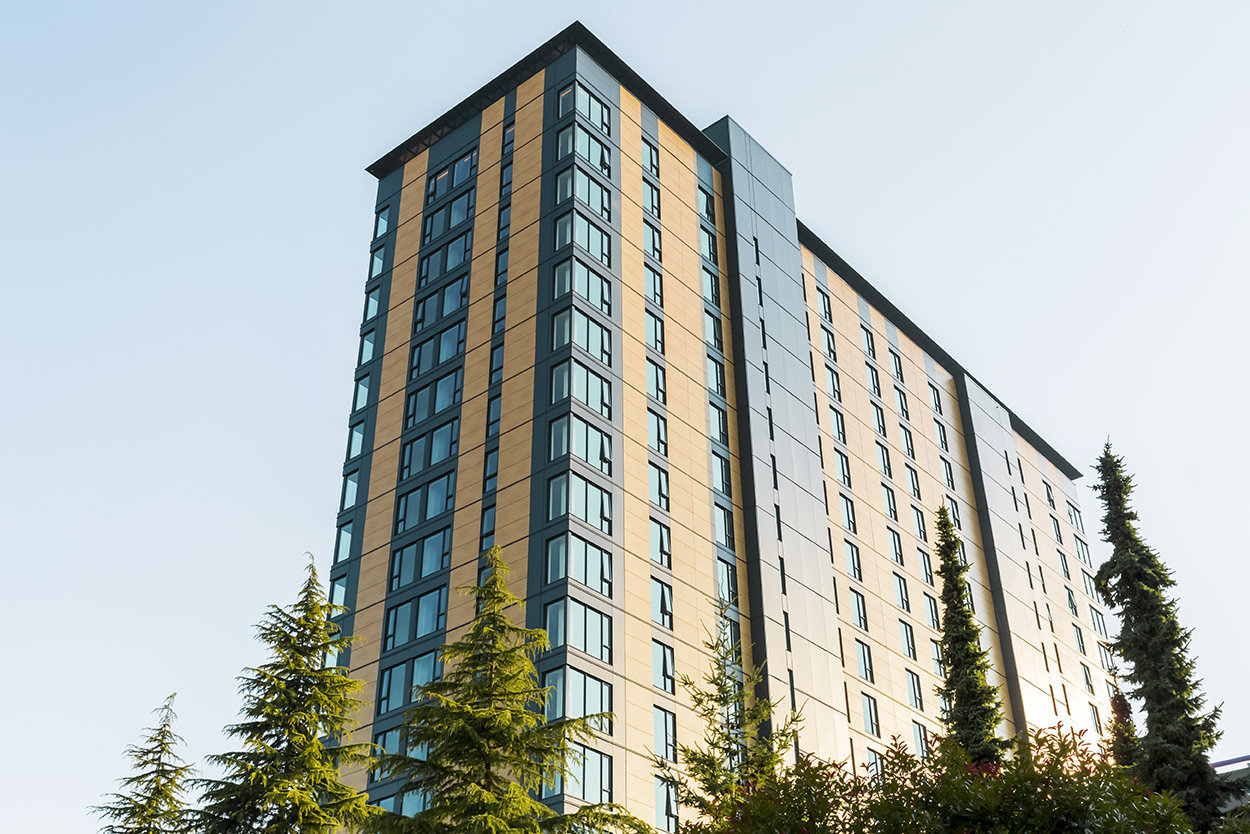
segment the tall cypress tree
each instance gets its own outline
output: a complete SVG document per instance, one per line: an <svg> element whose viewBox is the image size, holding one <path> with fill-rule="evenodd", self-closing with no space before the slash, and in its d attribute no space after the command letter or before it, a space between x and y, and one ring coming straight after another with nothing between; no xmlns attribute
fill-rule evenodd
<svg viewBox="0 0 1250 834"><path fill-rule="evenodd" d="M204 791L196 822L202 834L331 834L343 827L357 827L376 811L365 795L339 781L339 766L371 761L369 744L342 744L348 724L361 702L353 695L362 685L348 676L345 668L326 665L328 657L339 657L352 640L326 619L344 610L329 603L312 561L297 599L290 607L271 606L257 628L258 638L269 650L270 660L259 667L247 669L239 679L243 698L242 721L227 728L227 734L239 740L243 749L209 757L211 763L224 770L223 778L198 782Z"/></svg>
<svg viewBox="0 0 1250 834"><path fill-rule="evenodd" d="M966 576L969 567L960 559L960 540L944 505L937 513L939 571L942 581L941 597L944 605L942 625L942 645L945 673L943 685L939 689L949 707L942 719L950 733L964 748L975 764L999 763L1010 742L996 736L996 728L1003 718L998 689L988 682L989 659L980 643L980 630L975 621L968 595Z"/></svg>
<svg viewBox="0 0 1250 834"><path fill-rule="evenodd" d="M157 726L149 729L140 744L127 747L124 756L132 762L134 774L119 781L125 793L112 793L107 798L112 800L109 804L92 807L95 814L114 821L101 829L102 834L182 834L189 831L188 814L184 794L191 767L183 762L175 748L183 741L172 729L175 714L172 708L174 697L171 693L156 711L158 716Z"/></svg>
<svg viewBox="0 0 1250 834"><path fill-rule="evenodd" d="M1216 729L1220 708L1204 712L1204 696L1199 692L1194 662L1188 655L1191 632L1180 625L1175 602L1167 593L1175 584L1170 571L1136 531L1137 514L1130 505L1133 480L1108 442L1096 465L1101 479L1095 488L1104 506L1103 537L1112 547L1112 555L1099 569L1095 583L1107 604L1117 609L1123 627L1111 646L1132 668L1123 677L1134 686L1130 694L1142 702L1146 714L1145 731L1137 746L1136 773L1152 789L1170 791L1182 800L1197 830L1209 831L1231 791L1210 766L1207 754L1220 735Z"/></svg>
<svg viewBox="0 0 1250 834"><path fill-rule="evenodd" d="M612 803L594 803L561 815L536 798L544 788L567 778L579 755L571 745L576 740L590 740L598 720L611 718L605 714L547 722L545 715L549 690L540 686L534 659L550 647L545 630L520 627L510 618L521 600L511 593L499 547L494 547L485 555L485 576L481 584L460 589L475 596L478 612L464 637L442 647L443 678L414 688L414 704L405 715L402 752L380 756L379 771L402 778L401 797L416 792L424 809L409 817L386 812L369 821L370 832L464 832L468 834L517 834L521 832L626 830L649 834L651 828Z"/></svg>

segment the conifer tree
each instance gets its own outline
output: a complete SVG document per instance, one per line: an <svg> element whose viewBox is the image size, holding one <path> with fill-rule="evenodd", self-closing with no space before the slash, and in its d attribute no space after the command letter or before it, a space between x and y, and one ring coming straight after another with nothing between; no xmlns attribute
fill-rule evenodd
<svg viewBox="0 0 1250 834"><path fill-rule="evenodd" d="M243 698L242 721L225 729L228 735L240 741L243 749L209 757L209 762L225 771L220 779L198 780L203 790L202 807L196 814L197 830L207 834L330 834L344 827L355 828L376 811L365 795L340 782L340 765L370 762L369 744L342 744L350 719L361 703L354 695L362 684L348 677L346 669L327 665L327 658L338 658L352 642L328 618L344 610L329 603L312 561L296 602L287 607L272 605L257 628L258 639L268 648L270 660L258 667L247 669L239 679Z"/></svg>
<svg viewBox="0 0 1250 834"><path fill-rule="evenodd" d="M113 821L101 829L102 834L182 834L189 831L187 807L184 794L191 767L183 762L175 748L183 741L172 729L175 714L172 707L175 695L171 693L156 711L158 718L156 727L148 728L141 744L127 746L124 756L131 761L135 773L118 781L125 793L112 793L107 798L112 800L109 804L92 807L95 814Z"/></svg>
<svg viewBox="0 0 1250 834"><path fill-rule="evenodd" d="M405 715L402 752L380 756L379 771L403 778L400 797L416 791L424 808L411 817L386 812L369 821L368 830L376 832L462 832L466 834L517 834L521 832L625 830L649 834L651 828L611 803L594 803L567 814L557 813L536 798L544 788L565 779L578 754L571 745L576 740L589 740L598 721L610 718L608 713L548 722L545 717L550 690L540 687L534 659L550 646L545 630L515 625L509 612L521 602L507 587L508 570L496 546L485 555L485 576L481 584L460 589L475 596L478 612L464 637L441 648L442 678L414 688L414 704Z"/></svg>
<svg viewBox="0 0 1250 834"><path fill-rule="evenodd" d="M731 817L744 797L778 781L785 769L785 756L794 746L801 718L793 713L778 727L772 727L775 703L756 694L765 672L762 665L743 670L741 647L732 637L728 618L732 616L723 605L718 612L716 632L702 643L712 657L700 684L688 675L678 673L677 680L690 697L692 708L704 727L702 745L677 744L678 765L656 754L654 761L659 775L676 785L678 804L714 825Z"/></svg>
<svg viewBox="0 0 1250 834"><path fill-rule="evenodd" d="M937 512L939 572L942 579L941 597L944 605L941 640L945 667L944 683L938 690L949 706L942 719L950 733L963 747L973 762L980 765L1000 762L1009 742L996 736L996 728L1003 718L997 687L988 682L989 663L986 651L980 646L980 630L975 621L968 596L966 577L968 567L960 558L960 541L947 510L943 505Z"/></svg>
<svg viewBox="0 0 1250 834"><path fill-rule="evenodd" d="M1135 763L1138 741L1130 704L1117 685L1111 700L1110 751L1113 759L1117 765L1131 769Z"/></svg>
<svg viewBox="0 0 1250 834"><path fill-rule="evenodd" d="M1199 692L1194 662L1188 655L1191 632L1180 625L1175 601L1167 593L1175 584L1170 571L1136 531L1137 514L1130 505L1133 480L1108 442L1097 464L1100 480L1095 488L1104 507L1103 537L1112 547L1112 554L1099 570L1095 582L1106 603L1117 609L1123 627L1111 646L1132 668L1123 677L1135 687L1129 693L1142 703L1146 714L1145 731L1137 743L1136 774L1152 789L1170 791L1182 801L1197 831L1209 831L1232 788L1218 778L1206 755L1220 736L1216 728L1220 708L1204 712L1204 696Z"/></svg>

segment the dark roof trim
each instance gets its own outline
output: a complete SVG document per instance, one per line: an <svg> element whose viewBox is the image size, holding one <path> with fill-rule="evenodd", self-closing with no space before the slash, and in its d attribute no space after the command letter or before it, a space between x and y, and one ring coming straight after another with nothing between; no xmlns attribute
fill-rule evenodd
<svg viewBox="0 0 1250 834"><path fill-rule="evenodd" d="M974 376L939 345L804 224L798 221L798 240L889 320L937 361L950 371L962 373L975 380ZM987 388L981 386L1009 413L1012 426L1027 442L1044 455L1072 480L1081 478L1083 473L1063 457Z"/></svg>
<svg viewBox="0 0 1250 834"><path fill-rule="evenodd" d="M724 158L725 152L705 135L581 23L576 21L457 105L365 169L378 179L397 169L559 57L576 47L580 47L655 113L657 117L693 146L696 151L715 164Z"/></svg>

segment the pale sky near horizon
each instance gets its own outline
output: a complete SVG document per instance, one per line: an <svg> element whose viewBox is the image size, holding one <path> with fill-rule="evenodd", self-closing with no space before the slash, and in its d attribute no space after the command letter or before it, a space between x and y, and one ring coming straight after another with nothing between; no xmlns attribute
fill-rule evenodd
<svg viewBox="0 0 1250 834"><path fill-rule="evenodd" d="M10 8L0 35L0 387L10 475L0 494L11 617L0 708L11 724L0 776L11 798L6 831L96 831L85 810L126 773L120 755L173 690L189 760L228 748L219 731L238 710L234 675L262 659L251 634L267 603L292 599L309 550L328 568L376 182L362 169L578 17L697 126L729 113L793 173L799 217L1073 463L1087 471L1109 435L1137 478L1142 532L1175 572L1180 608L1210 703L1225 703L1216 760L1250 753L1250 664L1245 663L1247 559L1241 477L1248 469L1246 340L1250 212L1250 5L1235 2L849 3L688 4L644 1L610 9L580 4L223 3L39 3ZM1092 534L1101 512L1088 494L1083 513Z"/></svg>

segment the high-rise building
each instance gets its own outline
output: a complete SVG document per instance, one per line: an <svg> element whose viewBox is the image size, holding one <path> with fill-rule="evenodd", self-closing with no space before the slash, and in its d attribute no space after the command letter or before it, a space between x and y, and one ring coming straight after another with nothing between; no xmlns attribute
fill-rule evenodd
<svg viewBox="0 0 1250 834"><path fill-rule="evenodd" d="M369 167L379 185L332 578L333 598L351 608L343 626L360 638L348 662L371 702L358 735L393 749L411 687L440 673L435 651L469 624L473 604L455 588L476 582L481 551L500 545L529 625L546 627L555 647L539 664L544 683L555 688L551 714L616 713L552 802L613 799L667 831L680 813L649 760L702 733L673 674L700 676L708 667L704 636L719 627L741 637L746 663L766 662L767 697L803 710L802 748L869 767L894 735L918 745L940 726L939 590L934 575L935 510L947 505L963 537L974 605L1004 702L1003 734L1058 723L1097 731L1109 711L1106 628L1096 595L1074 481L1080 473L796 217L789 172L728 116L700 131L580 24L573 24ZM395 784L355 774L379 804L396 809Z"/></svg>

